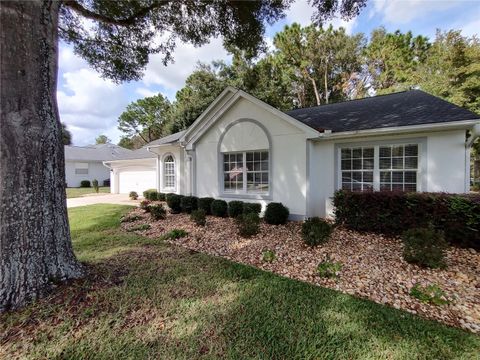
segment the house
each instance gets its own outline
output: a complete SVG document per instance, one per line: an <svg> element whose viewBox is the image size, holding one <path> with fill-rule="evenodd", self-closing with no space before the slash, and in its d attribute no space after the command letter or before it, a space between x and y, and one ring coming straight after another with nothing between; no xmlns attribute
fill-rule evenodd
<svg viewBox="0 0 480 360"><path fill-rule="evenodd" d="M103 165L103 161L107 161L127 156L132 151L116 145L107 143L87 146L74 146L64 145L65 157L65 174L67 187L79 187L82 180L86 180L93 181L94 179L98 180L100 185L103 185L103 182L110 179L110 170Z"/></svg>
<svg viewBox="0 0 480 360"><path fill-rule="evenodd" d="M160 191L231 200L235 199L266 204L272 201L281 202L290 209L291 217L299 219L309 216L326 216L332 213L331 197L338 188L357 191L382 190L464 193L469 191L470 147L474 139L480 135L480 120L478 115L419 90L415 90L283 112L240 90L228 86L186 131L180 132L147 144L136 159L134 154L129 154L129 158L106 162L112 169L112 193L126 193L132 189L140 193L147 188L156 188Z"/></svg>

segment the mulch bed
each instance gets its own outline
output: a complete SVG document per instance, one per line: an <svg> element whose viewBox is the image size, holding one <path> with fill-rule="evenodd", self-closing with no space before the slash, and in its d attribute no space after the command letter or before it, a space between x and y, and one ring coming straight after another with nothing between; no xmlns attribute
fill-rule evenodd
<svg viewBox="0 0 480 360"><path fill-rule="evenodd" d="M402 242L397 238L391 238L375 234L365 234L341 228L336 228L327 244L312 248L305 245L301 239L301 222L289 222L285 225L270 225L262 223L260 234L248 239L238 236L234 219L208 216L206 227L196 226L187 214L169 214L165 220L154 221L140 209L135 209L131 213L141 215L142 219L122 225L125 230L139 224L150 223L151 229L137 232L150 238L157 238L173 229L183 229L188 232L188 236L168 242L196 251L226 258L241 263L247 264L291 278L296 279L364 298L450 325L462 328L480 334L480 253L472 249L450 248L447 253L447 268L442 270L438 269L425 269L408 263L402 259ZM418 283L422 285L436 284L443 290L449 303L445 305L434 305L421 302L410 295L411 288ZM316 269L319 262L328 258L332 261L339 261L344 265L337 279L323 278L318 275ZM276 258L271 264L262 260L264 250L274 250Z"/></svg>

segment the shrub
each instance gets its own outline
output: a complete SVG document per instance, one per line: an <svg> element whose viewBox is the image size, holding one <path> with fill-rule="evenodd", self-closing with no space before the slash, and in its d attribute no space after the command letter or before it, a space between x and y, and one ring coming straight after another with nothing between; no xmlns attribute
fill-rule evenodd
<svg viewBox="0 0 480 360"><path fill-rule="evenodd" d="M99 187L98 180L94 179L92 182L92 185L96 193L99 193Z"/></svg>
<svg viewBox="0 0 480 360"><path fill-rule="evenodd" d="M165 201L166 198L166 194L165 193L157 192L157 200L160 201Z"/></svg>
<svg viewBox="0 0 480 360"><path fill-rule="evenodd" d="M228 204L228 216L234 218L235 218L243 213L243 209L244 203L241 201L230 201Z"/></svg>
<svg viewBox="0 0 480 360"><path fill-rule="evenodd" d="M206 222L206 214L204 210L202 209L196 209L198 210L193 210L190 217L192 221L194 221L196 225L201 226L205 226Z"/></svg>
<svg viewBox="0 0 480 360"><path fill-rule="evenodd" d="M211 215L211 205L214 200L213 198L209 197L205 197L203 198L199 198L197 202L197 208L205 211L207 215Z"/></svg>
<svg viewBox="0 0 480 360"><path fill-rule="evenodd" d="M264 220L269 224L276 225L284 224L288 221L289 212L288 208L281 203L272 202L267 205L264 216Z"/></svg>
<svg viewBox="0 0 480 360"><path fill-rule="evenodd" d="M181 208L182 212L189 213L189 215L192 211L197 209L197 197L193 196L183 196L185 197L181 198Z"/></svg>
<svg viewBox="0 0 480 360"><path fill-rule="evenodd" d="M253 213L260 215L262 209L262 205L258 203L249 203L245 202L244 204L243 211L244 214Z"/></svg>
<svg viewBox="0 0 480 360"><path fill-rule="evenodd" d="M445 293L439 286L435 284L431 284L424 287L417 283L411 288L410 295L415 298L422 302L431 304L436 305L441 305L448 304L449 302L446 297Z"/></svg>
<svg viewBox="0 0 480 360"><path fill-rule="evenodd" d="M144 198L151 201L154 201L158 200L158 191L155 189L147 189L149 190L145 190L143 193Z"/></svg>
<svg viewBox="0 0 480 360"><path fill-rule="evenodd" d="M176 239L184 237L188 235L188 234L185 230L181 229L174 229L169 232L163 235L161 238L165 240L168 239Z"/></svg>
<svg viewBox="0 0 480 360"><path fill-rule="evenodd" d="M306 219L302 225L302 238L304 242L308 245L312 247L322 244L328 241L330 237L333 230L333 226L329 223L322 219L318 217L314 217Z"/></svg>
<svg viewBox="0 0 480 360"><path fill-rule="evenodd" d="M170 193L165 196L167 204L171 211L171 213L176 214L181 212L182 208L181 209L181 204L182 196L177 194L171 193Z"/></svg>
<svg viewBox="0 0 480 360"><path fill-rule="evenodd" d="M139 215L135 214L131 215L126 215L122 217L120 221L123 223L129 222L133 222L141 219L143 218Z"/></svg>
<svg viewBox="0 0 480 360"><path fill-rule="evenodd" d="M444 238L443 233L434 229L432 226L424 228L418 228L407 230L402 237L404 244L403 257L408 262L417 264L421 266L433 268L441 268L445 267L445 251L448 245Z"/></svg>
<svg viewBox="0 0 480 360"><path fill-rule="evenodd" d="M150 204L148 208L151 215L154 220L158 220L165 219L167 214L166 210L163 205L159 204Z"/></svg>
<svg viewBox="0 0 480 360"><path fill-rule="evenodd" d="M237 226L239 234L243 237L250 237L259 233L260 227L260 219L258 214L252 213L244 214L239 215L236 219Z"/></svg>
<svg viewBox="0 0 480 360"><path fill-rule="evenodd" d="M329 278L337 278L339 273L343 267L343 264L340 262L332 262L328 260L323 261L318 264L317 268L317 272L320 277Z"/></svg>
<svg viewBox="0 0 480 360"><path fill-rule="evenodd" d="M137 192L133 191L132 190L129 194L129 198L132 200L136 200L138 199L138 195Z"/></svg>
<svg viewBox="0 0 480 360"><path fill-rule="evenodd" d="M128 229L127 231L131 232L134 231L142 231L150 229L152 227L148 224L141 224L134 226Z"/></svg>
<svg viewBox="0 0 480 360"><path fill-rule="evenodd" d="M90 181L88 180L82 180L80 183L80 187L85 188L90 188L91 186Z"/></svg>
<svg viewBox="0 0 480 360"><path fill-rule="evenodd" d="M150 204L151 206L151 201L147 200L142 200L140 203L140 207L141 209L147 211L148 213L149 209Z"/></svg>
<svg viewBox="0 0 480 360"><path fill-rule="evenodd" d="M480 195L461 195L438 193L413 193L391 192L359 192L337 191L334 197L334 201L336 222L354 230L380 233L388 235L400 235L408 229L426 227L432 223L436 229L443 231L446 241L455 245L480 249Z"/></svg>
<svg viewBox="0 0 480 360"><path fill-rule="evenodd" d="M265 262L269 262L269 263L273 262L276 258L275 252L272 250L267 250L263 252L262 257L263 261Z"/></svg>
<svg viewBox="0 0 480 360"><path fill-rule="evenodd" d="M211 211L212 215L220 217L225 217L227 216L228 206L226 201L222 200L214 200L211 204Z"/></svg>

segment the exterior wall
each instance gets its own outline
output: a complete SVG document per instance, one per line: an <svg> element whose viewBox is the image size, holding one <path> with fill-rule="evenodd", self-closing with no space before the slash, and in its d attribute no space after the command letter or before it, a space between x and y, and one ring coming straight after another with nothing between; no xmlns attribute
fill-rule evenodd
<svg viewBox="0 0 480 360"><path fill-rule="evenodd" d="M461 193L465 192L465 130L450 131L425 133L420 133L392 136L383 136L355 138L336 140L313 141L309 147L309 177L310 181L308 205L309 216L330 216L334 213L331 201L334 192L339 188L338 177L338 153L339 146L347 144L357 145L415 142L420 143L419 164L419 191L432 192L438 192Z"/></svg>
<svg viewBox="0 0 480 360"><path fill-rule="evenodd" d="M157 190L164 193L168 193L187 194L187 183L189 180L186 174L186 169L185 152L183 148L177 145L153 147L150 150L158 155L157 163L159 171L157 173ZM172 155L175 160L175 182L176 184L174 189L166 188L164 182L164 160L168 155Z"/></svg>
<svg viewBox="0 0 480 360"><path fill-rule="evenodd" d="M87 161L65 161L65 171L67 187L79 187L82 180L86 180L93 181L94 179L98 180L100 186L103 186L103 181L110 178L110 170L104 166L102 162L88 162L89 166L88 170L88 174L75 174L75 163L87 163Z"/></svg>
<svg viewBox="0 0 480 360"><path fill-rule="evenodd" d="M228 201L235 199L246 201L260 202L264 207L269 201L281 202L289 208L293 218L306 216L307 162L306 135L303 131L272 114L248 100L240 99L195 143L193 173L193 194L200 197L209 196L224 199ZM223 171L221 151L219 144L223 134L237 122L253 123L265 129L267 136L270 140L270 190L268 196L258 195L239 195L227 194L222 192ZM252 150L264 149L265 145L265 137L252 134L250 139ZM236 138L231 136L224 146L231 152L237 145L239 150L246 150L246 141L236 144L231 142ZM241 131L237 127L236 132Z"/></svg>

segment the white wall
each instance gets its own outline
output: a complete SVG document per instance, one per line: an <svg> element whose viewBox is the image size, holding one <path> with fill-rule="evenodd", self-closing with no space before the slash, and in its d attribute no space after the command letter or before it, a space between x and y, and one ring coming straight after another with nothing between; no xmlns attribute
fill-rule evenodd
<svg viewBox="0 0 480 360"><path fill-rule="evenodd" d="M170 146L165 146L149 148L151 149L149 150L159 155L159 168L157 184L157 188L160 192L167 193L172 192L180 194L187 194L187 179L185 166L185 152L183 148L178 145L172 145ZM164 160L169 154L173 156L175 160L175 180L176 184L174 189L170 189L165 187L164 180Z"/></svg>
<svg viewBox="0 0 480 360"><path fill-rule="evenodd" d="M89 165L88 174L75 174L75 162L86 163L86 161L65 161L65 171L67 186L70 187L79 187L82 180L89 180L91 183L94 179L98 180L100 186L103 186L103 181L110 178L110 170L104 166L102 162L88 162Z"/></svg>

